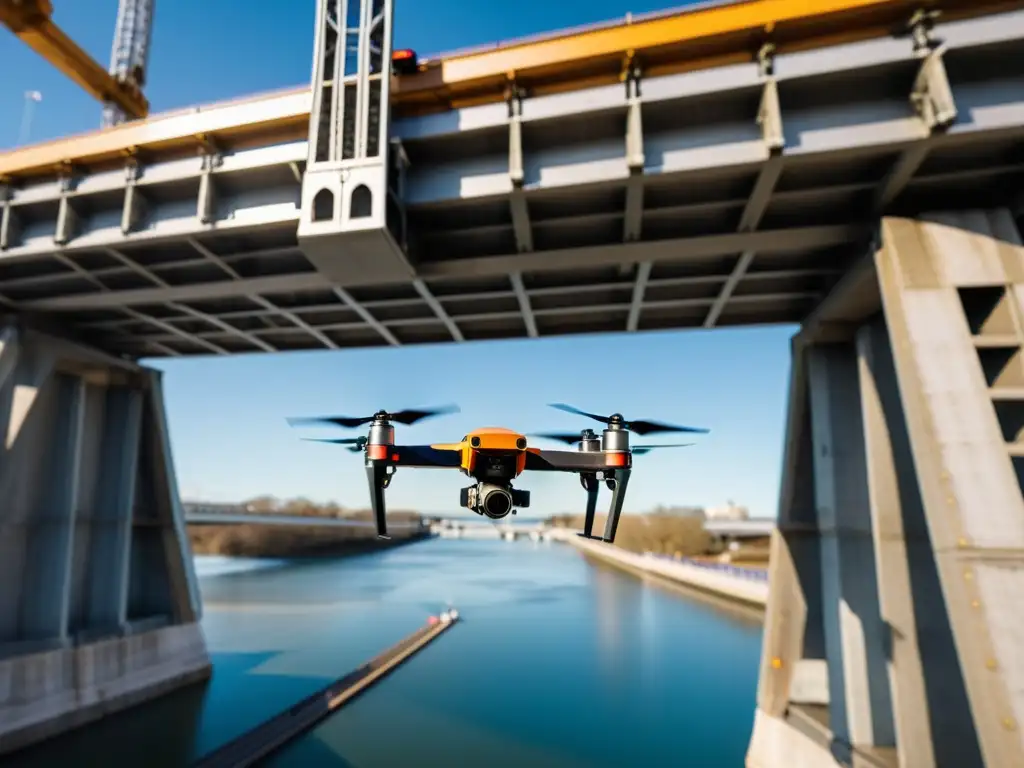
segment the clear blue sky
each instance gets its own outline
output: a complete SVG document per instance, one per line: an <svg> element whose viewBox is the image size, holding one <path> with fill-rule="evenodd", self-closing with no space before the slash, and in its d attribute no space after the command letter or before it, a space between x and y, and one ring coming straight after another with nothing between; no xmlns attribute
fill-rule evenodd
<svg viewBox="0 0 1024 768"><path fill-rule="evenodd" d="M549 402L568 402L586 410L710 427L710 435L696 437L697 446L638 457L626 509L639 512L660 503L714 505L731 499L760 516L776 514L791 326L757 329L569 337L531 341L156 361L164 371L172 438L182 495L229 501L262 493L335 500L346 506L365 506L367 491L359 457L332 446L302 442L298 432L283 421L289 415L368 414L381 407L390 409L456 402L463 412L400 430L399 441L453 441L475 426L501 425L526 431L574 430L594 424L544 407ZM254 4L240 0L158 0L147 91L154 112L304 83L310 78L314 0ZM615 0L524 0L511 12L501 4L441 0L424 3L397 2L395 44L427 54L659 9L662 3ZM44 95L31 120L32 142L92 129L99 124L100 106L5 31L0 39L0 148L18 142L24 91L37 89ZM87 51L104 63L108 61L118 0L56 3L56 21ZM465 479L455 473L405 470L398 473L389 492L390 506L444 512L454 508ZM542 477L531 474L518 484L534 492L534 514L577 510L584 499L574 476ZM486 381L480 371L495 372Z"/></svg>

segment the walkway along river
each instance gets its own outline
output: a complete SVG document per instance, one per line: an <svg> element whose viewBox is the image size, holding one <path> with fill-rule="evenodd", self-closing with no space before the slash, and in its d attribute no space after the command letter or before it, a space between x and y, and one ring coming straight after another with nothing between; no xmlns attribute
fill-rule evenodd
<svg viewBox="0 0 1024 768"><path fill-rule="evenodd" d="M451 601L465 621L383 682L269 761L274 766L402 767L465 766L555 768L651 766L742 767L753 718L761 629L758 622L584 559L576 549L558 543L442 540L434 539L385 552L337 560L267 562L198 558L205 608L204 628L214 657L215 675L207 686L174 694L37 747L9 761L12 766L182 766L293 703L397 641Z"/></svg>

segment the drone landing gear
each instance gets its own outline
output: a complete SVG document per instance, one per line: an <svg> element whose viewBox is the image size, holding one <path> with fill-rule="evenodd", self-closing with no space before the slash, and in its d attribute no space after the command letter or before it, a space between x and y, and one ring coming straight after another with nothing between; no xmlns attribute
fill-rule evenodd
<svg viewBox="0 0 1024 768"><path fill-rule="evenodd" d="M396 470L386 459L367 459L366 466L366 473L370 488L371 506L377 529L377 539L390 540L387 530L385 493Z"/></svg>
<svg viewBox="0 0 1024 768"><path fill-rule="evenodd" d="M584 525L584 532L576 534L583 538L601 541L602 537L592 535L599 489L599 481L596 474L590 473L582 473L580 476L581 484L587 492L587 502Z"/></svg>
<svg viewBox="0 0 1024 768"><path fill-rule="evenodd" d="M612 492L612 499L603 536L593 536L593 530L599 486L598 476L593 473L581 473L581 483L587 492L587 505L583 533L576 534L582 538L609 543L614 543L623 505L631 469L625 468L603 472L604 479L607 486Z"/></svg>

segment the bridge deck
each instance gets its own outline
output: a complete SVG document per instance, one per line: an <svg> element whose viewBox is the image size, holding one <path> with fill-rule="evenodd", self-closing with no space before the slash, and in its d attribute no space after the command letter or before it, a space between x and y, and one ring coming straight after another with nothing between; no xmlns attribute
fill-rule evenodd
<svg viewBox="0 0 1024 768"><path fill-rule="evenodd" d="M864 246L879 212L911 216L929 209L1008 204L1024 179L1024 11L938 25L956 118L928 124L909 98L924 68L907 38L876 38L817 50L781 52L773 60L780 120L758 122L768 91L755 63L733 64L644 78L641 86L642 156L627 154L627 100L621 83L531 97L523 102L524 197L528 216L513 219L508 118L505 103L487 103L397 118L391 129L411 161L405 195L417 278L408 284L332 286L301 254L296 238L309 94L293 91L246 106L252 124L291 110L292 130L227 144L208 178L202 157L140 157L137 180L120 167L91 166L66 178L25 179L12 190L0 239L0 297L20 313L56 313L102 348L135 356L216 354L801 321ZM226 132L238 118L238 104L171 118ZM932 90L932 104L949 112L949 102Z"/></svg>

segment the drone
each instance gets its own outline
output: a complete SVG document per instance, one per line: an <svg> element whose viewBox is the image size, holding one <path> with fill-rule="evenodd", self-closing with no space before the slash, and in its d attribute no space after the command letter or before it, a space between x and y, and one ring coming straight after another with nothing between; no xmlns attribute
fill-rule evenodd
<svg viewBox="0 0 1024 768"><path fill-rule="evenodd" d="M577 446L576 450L548 450L529 446L527 435L499 427L486 427L469 432L458 443L419 445L396 445L394 424L411 425L428 418L460 411L456 406L388 412L381 410L367 417L307 417L287 419L291 425L332 425L350 429L369 425L368 435L352 438L304 439L347 446L352 453L363 453L378 538L388 539L385 494L398 467L457 469L474 480L475 484L460 490L460 505L491 520L500 520L530 505L530 492L513 488L511 482L527 471L578 473L587 498L583 538L614 543L632 467L632 457L662 448L685 447L693 443L629 446L629 432L642 436L657 433L708 433L707 429L671 425L647 420L628 420L618 413L605 417L559 403L550 405L559 410L589 418L606 425L600 435L588 428L576 433L545 433L529 435ZM592 534L601 479L613 494L603 536Z"/></svg>

